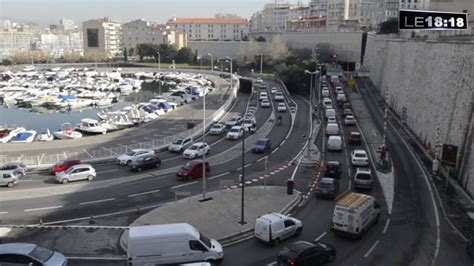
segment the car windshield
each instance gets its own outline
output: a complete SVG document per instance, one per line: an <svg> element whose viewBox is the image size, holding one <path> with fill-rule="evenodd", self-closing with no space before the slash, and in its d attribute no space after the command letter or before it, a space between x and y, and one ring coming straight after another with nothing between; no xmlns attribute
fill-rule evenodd
<svg viewBox="0 0 474 266"><path fill-rule="evenodd" d="M134 156L136 152L134 151L129 151L131 152L127 152L126 155L130 156Z"/></svg>
<svg viewBox="0 0 474 266"><path fill-rule="evenodd" d="M230 132L235 133L237 133L241 130L239 129L231 129Z"/></svg>
<svg viewBox="0 0 474 266"><path fill-rule="evenodd" d="M182 139L177 139L179 140L176 140L171 144L180 145L182 144L184 140Z"/></svg>
<svg viewBox="0 0 474 266"><path fill-rule="evenodd" d="M201 233L200 234L200 238L201 242L203 242L206 246L207 247L210 249L212 246L211 241L208 239L210 238L208 238Z"/></svg>
<svg viewBox="0 0 474 266"><path fill-rule="evenodd" d="M364 158L366 157L364 153L355 153L355 157Z"/></svg>
<svg viewBox="0 0 474 266"><path fill-rule="evenodd" d="M221 125L213 125L212 128L215 129L220 129L221 127Z"/></svg>
<svg viewBox="0 0 474 266"><path fill-rule="evenodd" d="M37 247L30 252L29 255L30 256L41 262L45 262L50 258L53 256L54 252L51 250L37 246Z"/></svg>
<svg viewBox="0 0 474 266"><path fill-rule="evenodd" d="M193 145L188 149L191 150L196 150L200 147L197 145Z"/></svg>
<svg viewBox="0 0 474 266"><path fill-rule="evenodd" d="M183 169L188 170L192 169L193 164L190 162L186 163L182 168Z"/></svg>
<svg viewBox="0 0 474 266"><path fill-rule="evenodd" d="M256 145L261 146L265 145L265 142L267 141L262 140L258 140L260 141L257 141Z"/></svg>
<svg viewBox="0 0 474 266"><path fill-rule="evenodd" d="M332 183L324 182L320 182L318 185L318 187L322 188L329 189L333 188L333 184Z"/></svg>
<svg viewBox="0 0 474 266"><path fill-rule="evenodd" d="M371 179L371 175L369 174L364 173L360 173L357 175L357 179L365 180L369 180Z"/></svg>

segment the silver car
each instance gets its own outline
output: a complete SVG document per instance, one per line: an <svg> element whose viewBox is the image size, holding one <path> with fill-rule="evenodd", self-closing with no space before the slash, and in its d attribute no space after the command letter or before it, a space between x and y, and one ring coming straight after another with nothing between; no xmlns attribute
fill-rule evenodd
<svg viewBox="0 0 474 266"><path fill-rule="evenodd" d="M11 170L7 171L0 171L0 186L6 186L10 188L14 186L14 185L18 183L18 176Z"/></svg>
<svg viewBox="0 0 474 266"><path fill-rule="evenodd" d="M96 172L94 168L89 164L78 164L80 165L75 165L63 172L57 173L56 176L56 181L59 183L66 184L71 181L86 180L92 181L96 176Z"/></svg>
<svg viewBox="0 0 474 266"><path fill-rule="evenodd" d="M38 246L34 244L24 243L11 243L7 244L0 244L0 265L31 265L54 266L63 266L67 265L67 261L66 257L62 254L58 252L54 251Z"/></svg>
<svg viewBox="0 0 474 266"><path fill-rule="evenodd" d="M20 162L12 162L4 164L0 167L0 171L13 171L16 175L16 176L21 178L22 177L26 174L27 169L26 165Z"/></svg>

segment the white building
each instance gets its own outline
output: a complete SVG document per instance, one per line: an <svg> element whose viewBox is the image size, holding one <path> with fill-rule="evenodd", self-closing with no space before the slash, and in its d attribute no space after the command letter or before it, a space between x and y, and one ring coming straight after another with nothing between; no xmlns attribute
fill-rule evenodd
<svg viewBox="0 0 474 266"><path fill-rule="evenodd" d="M139 19L126 23L122 25L123 39L123 46L128 50L129 54L133 54L138 44L142 44L146 43L153 44L162 44L175 45L179 49L187 45L186 38L185 34L169 29L169 27L150 22L143 19Z"/></svg>
<svg viewBox="0 0 474 266"><path fill-rule="evenodd" d="M300 20L306 17L311 17L311 11L309 6L303 6L300 1L297 5L292 5L286 2L280 1L275 1L274 3L270 3L265 5L263 10L253 14L251 18L251 32L283 32L292 29L288 29L288 23L291 22Z"/></svg>
<svg viewBox="0 0 474 266"><path fill-rule="evenodd" d="M86 21L82 23L83 38L84 48L84 53L86 54L89 52L104 52L110 56L118 56L123 54L122 47L122 28L120 23L113 21L107 17L100 19L94 19Z"/></svg>
<svg viewBox="0 0 474 266"><path fill-rule="evenodd" d="M313 17L326 17L327 15L327 10L328 0L311 0L310 4L309 2L310 12L310 16Z"/></svg>
<svg viewBox="0 0 474 266"><path fill-rule="evenodd" d="M74 31L76 28L74 21L69 19L60 19L60 28L61 30L66 32L70 31Z"/></svg>
<svg viewBox="0 0 474 266"><path fill-rule="evenodd" d="M249 24L246 19L238 18L177 18L175 17L167 21L167 24L170 28L180 32L185 32L189 41L240 41L244 40L248 37L249 29Z"/></svg>

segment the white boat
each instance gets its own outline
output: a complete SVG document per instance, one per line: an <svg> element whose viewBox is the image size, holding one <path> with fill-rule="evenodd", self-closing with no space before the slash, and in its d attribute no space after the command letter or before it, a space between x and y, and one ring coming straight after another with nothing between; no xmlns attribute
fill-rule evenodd
<svg viewBox="0 0 474 266"><path fill-rule="evenodd" d="M112 98L108 98L104 97L104 98L96 100L93 100L93 105L98 106L108 106L112 105L112 103L114 99Z"/></svg>
<svg viewBox="0 0 474 266"><path fill-rule="evenodd" d="M118 89L122 95L128 95L132 93L133 91L134 86L133 88L133 86L128 84L123 84L125 85L120 85Z"/></svg>
<svg viewBox="0 0 474 266"><path fill-rule="evenodd" d="M134 126L134 122L130 120L128 116L124 114L121 113L121 114L113 116L112 119L113 120L109 120L112 124L116 125L119 129L121 129Z"/></svg>
<svg viewBox="0 0 474 266"><path fill-rule="evenodd" d="M14 127L10 128L1 128L0 131L0 143L6 143L8 142L19 133L25 131L26 129L22 127Z"/></svg>
<svg viewBox="0 0 474 266"><path fill-rule="evenodd" d="M37 135L36 140L39 141L51 141L55 138L54 137L51 133L49 129L42 129L42 131L41 133Z"/></svg>
<svg viewBox="0 0 474 266"><path fill-rule="evenodd" d="M11 142L14 143L29 143L34 141L37 134L38 133L34 130L27 130L20 132L11 139Z"/></svg>
<svg viewBox="0 0 474 266"><path fill-rule="evenodd" d="M107 133L107 129L100 124L97 120L89 118L86 118L81 120L81 123L78 124L76 128L78 130L86 133L93 134L105 134Z"/></svg>
<svg viewBox="0 0 474 266"><path fill-rule="evenodd" d="M71 124L69 123L63 123L60 130L56 131L51 134L55 135L53 136L59 139L74 139L81 138L82 136L82 134L80 132L76 131L73 129Z"/></svg>

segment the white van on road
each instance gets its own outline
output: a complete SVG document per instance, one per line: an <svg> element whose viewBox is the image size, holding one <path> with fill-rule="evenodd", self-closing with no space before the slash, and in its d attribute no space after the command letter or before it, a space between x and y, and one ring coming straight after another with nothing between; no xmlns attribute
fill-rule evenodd
<svg viewBox="0 0 474 266"><path fill-rule="evenodd" d="M254 234L256 238L265 242L273 244L278 245L280 241L293 236L299 235L303 229L303 225L301 221L297 219L277 213L270 213L265 215L264 215L257 218L255 224Z"/></svg>
<svg viewBox="0 0 474 266"><path fill-rule="evenodd" d="M329 136L327 144L327 147L329 151L341 151L342 149L342 140L341 136L335 135L337 136Z"/></svg>
<svg viewBox="0 0 474 266"><path fill-rule="evenodd" d="M224 255L222 247L216 240L208 238L202 234L192 225L185 223L177 223L173 224L167 224L130 227L128 234L127 251L128 261L134 266L156 265L167 264L175 264L200 261L204 261L218 263L222 260Z"/></svg>

